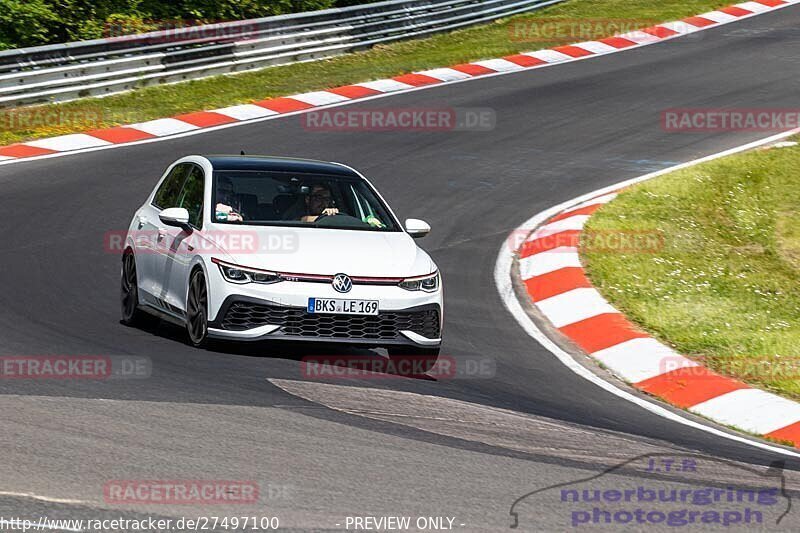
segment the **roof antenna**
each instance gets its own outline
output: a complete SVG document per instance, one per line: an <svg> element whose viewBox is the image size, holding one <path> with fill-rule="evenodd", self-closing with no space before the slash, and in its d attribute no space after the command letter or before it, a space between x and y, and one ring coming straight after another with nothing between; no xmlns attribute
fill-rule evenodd
<svg viewBox="0 0 800 533"><path fill-rule="evenodd" d="M241 149L240 154L241 155L243 156L246 155L243 149L242 151Z"/></svg>

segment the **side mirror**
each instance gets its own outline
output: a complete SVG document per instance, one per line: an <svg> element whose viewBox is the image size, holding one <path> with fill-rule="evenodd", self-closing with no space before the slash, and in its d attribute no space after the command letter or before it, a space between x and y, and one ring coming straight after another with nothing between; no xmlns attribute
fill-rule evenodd
<svg viewBox="0 0 800 533"><path fill-rule="evenodd" d="M166 225L178 227L184 229L189 229L189 214L187 209L175 207L166 209L160 212L159 217L160 221Z"/></svg>
<svg viewBox="0 0 800 533"><path fill-rule="evenodd" d="M416 219L406 219L405 224L405 230L411 237L416 238L420 238L424 237L430 233L431 229L430 225L422 220Z"/></svg>

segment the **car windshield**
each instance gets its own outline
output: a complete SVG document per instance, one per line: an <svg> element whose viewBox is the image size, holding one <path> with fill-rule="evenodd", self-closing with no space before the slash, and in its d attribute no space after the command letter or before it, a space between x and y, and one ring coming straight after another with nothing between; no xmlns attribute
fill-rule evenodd
<svg viewBox="0 0 800 533"><path fill-rule="evenodd" d="M212 222L229 224L314 227L374 231L400 231L396 222L368 184L362 178L266 171L220 171L214 171Z"/></svg>

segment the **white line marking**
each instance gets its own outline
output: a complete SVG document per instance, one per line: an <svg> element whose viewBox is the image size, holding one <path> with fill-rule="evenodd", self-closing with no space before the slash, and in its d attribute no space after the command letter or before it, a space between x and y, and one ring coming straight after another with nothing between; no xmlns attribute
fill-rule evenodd
<svg viewBox="0 0 800 533"><path fill-rule="evenodd" d="M619 49L607 44L597 41L586 41L572 45L581 48L596 54L603 54L608 53L617 52Z"/></svg>
<svg viewBox="0 0 800 533"><path fill-rule="evenodd" d="M540 310L555 327L559 328L590 318L603 314L619 312L605 300L595 288L577 288L540 301L535 304Z"/></svg>
<svg viewBox="0 0 800 533"><path fill-rule="evenodd" d="M263 107L251 104L243 104L214 110L214 112L242 121L279 114L277 112Z"/></svg>
<svg viewBox="0 0 800 533"><path fill-rule="evenodd" d="M662 41L663 39L639 30L621 34L620 33L619 37L640 44L658 42Z"/></svg>
<svg viewBox="0 0 800 533"><path fill-rule="evenodd" d="M582 208L600 204L605 204L610 202L617 197L618 193L611 193L595 198L574 206L573 210L581 209Z"/></svg>
<svg viewBox="0 0 800 533"><path fill-rule="evenodd" d="M592 356L608 367L621 378L632 383L637 383L668 372L679 369L699 366L697 363L681 355L653 338L635 338L593 353Z"/></svg>
<svg viewBox="0 0 800 533"><path fill-rule="evenodd" d="M659 24L659 26L678 32L680 34L687 34L702 30L703 28L693 25L683 21L675 21Z"/></svg>
<svg viewBox="0 0 800 533"><path fill-rule="evenodd" d="M725 424L737 427L747 431L763 435L791 425L800 420L800 404L782 397L754 388L735 390L690 407L689 410Z"/></svg>
<svg viewBox="0 0 800 533"><path fill-rule="evenodd" d="M754 13L760 13L771 10L771 8L763 4L753 1L743 2L734 6L750 11Z"/></svg>
<svg viewBox="0 0 800 533"><path fill-rule="evenodd" d="M326 91L315 91L311 92L291 95L287 97L293 99L316 106L320 106L347 101L350 98Z"/></svg>
<svg viewBox="0 0 800 533"><path fill-rule="evenodd" d="M800 453L719 429L690 419L661 405L633 394L605 380L574 360L572 356L557 345L541 330L525 311L518 300L512 283L511 270L515 251L509 249L506 239L500 249L497 257L494 274L496 286L505 306L527 334L538 342L574 373L617 397L630 402L662 418L736 442L789 457L800 458ZM550 208L531 217L513 232L535 228L546 220L567 209L598 196L678 170L775 142L799 133L799 129L789 131L702 158L632 179L592 192Z"/></svg>
<svg viewBox="0 0 800 533"><path fill-rule="evenodd" d="M521 54L526 55L546 62L552 64L574 60L575 58L564 53L548 49L542 50L531 52ZM591 57L590 55L585 57Z"/></svg>
<svg viewBox="0 0 800 533"><path fill-rule="evenodd" d="M490 60L485 60L473 62L472 64L480 66L499 72L504 72L524 69L525 67L504 59L488 59Z"/></svg>
<svg viewBox="0 0 800 533"><path fill-rule="evenodd" d="M470 75L452 68L437 68L433 69L421 71L417 73L447 82L451 82L455 81L471 79Z"/></svg>
<svg viewBox="0 0 800 533"><path fill-rule="evenodd" d="M705 13L697 16L710 20L711 20L717 23L729 22L736 19L740 18L720 11L713 11L711 12Z"/></svg>
<svg viewBox="0 0 800 533"><path fill-rule="evenodd" d="M70 151L109 145L113 143L85 134L70 134L61 136L40 139L26 142L26 145L31 146L59 151Z"/></svg>
<svg viewBox="0 0 800 533"><path fill-rule="evenodd" d="M581 267L579 255L576 247L562 246L523 258L519 259L520 276L523 281L568 267Z"/></svg>
<svg viewBox="0 0 800 533"><path fill-rule="evenodd" d="M410 90L414 88L412 85L407 84L390 79L383 79L355 84L355 85L385 93ZM362 97L360 100L365 100Z"/></svg>
<svg viewBox="0 0 800 533"><path fill-rule="evenodd" d="M582 230L590 217L589 215L575 215L545 225L537 229L526 241L531 241L566 231L573 230Z"/></svg>
<svg viewBox="0 0 800 533"><path fill-rule="evenodd" d="M194 130L199 130L199 127L177 119L171 118L163 118L130 125L128 127L142 131L158 137L168 136L172 136Z"/></svg>

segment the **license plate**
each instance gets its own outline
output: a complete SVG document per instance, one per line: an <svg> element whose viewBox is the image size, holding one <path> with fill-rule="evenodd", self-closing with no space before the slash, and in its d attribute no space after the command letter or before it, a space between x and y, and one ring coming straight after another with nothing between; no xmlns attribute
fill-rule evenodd
<svg viewBox="0 0 800 533"><path fill-rule="evenodd" d="M378 315L378 301L368 300L355 300L341 299L319 298L309 298L308 303L308 313L315 314L337 314L360 315Z"/></svg>

